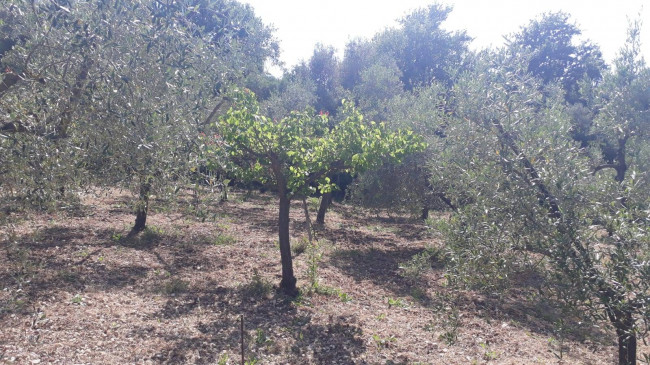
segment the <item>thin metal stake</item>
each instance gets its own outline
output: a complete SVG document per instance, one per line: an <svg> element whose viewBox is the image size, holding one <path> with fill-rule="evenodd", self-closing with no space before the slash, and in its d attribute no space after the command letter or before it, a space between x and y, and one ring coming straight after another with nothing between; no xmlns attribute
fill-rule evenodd
<svg viewBox="0 0 650 365"><path fill-rule="evenodd" d="M245 358L244 339L244 316L242 313L240 320L241 343L241 364L244 365L245 365Z"/></svg>

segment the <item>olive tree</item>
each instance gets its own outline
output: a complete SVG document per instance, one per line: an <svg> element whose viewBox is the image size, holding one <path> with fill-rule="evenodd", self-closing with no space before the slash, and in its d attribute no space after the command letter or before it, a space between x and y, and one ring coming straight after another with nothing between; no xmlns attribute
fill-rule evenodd
<svg viewBox="0 0 650 365"><path fill-rule="evenodd" d="M214 120L224 102L221 93L231 85L261 70L265 60L277 56L277 49L270 32L252 12L251 8L232 1L189 0L166 3L147 0L135 1L70 1L63 5L15 0L0 11L12 48L3 48L2 63L5 69L0 97L3 114L0 126L4 137L0 145L8 174L3 176L4 185L34 187L35 191L50 191L71 181L70 176L93 177L86 184L137 186L139 193L133 234L145 228L150 192L157 187L182 186L196 161L199 134Z"/></svg>
<svg viewBox="0 0 650 365"><path fill-rule="evenodd" d="M455 178L455 187L449 192L459 208L454 214L446 231L454 276L459 282L477 280L485 285L502 283L514 274L533 265L547 275L551 289L570 304L582 309L586 315L608 320L615 329L619 347L619 364L634 364L636 360L636 340L647 332L650 268L649 264L650 242L647 233L650 217L647 207L650 202L647 192L638 191L639 180L646 178L642 173L627 177L622 185L609 178L592 174L591 159L570 136L571 125L560 87L541 89L538 80L531 75L506 52L494 54L484 54L476 70L463 76L454 91L457 105L454 122L446 130L449 140L447 162L434 169L434 173Z"/></svg>
<svg viewBox="0 0 650 365"><path fill-rule="evenodd" d="M650 137L650 70L640 53L640 23L633 23L628 32L628 39L615 61L615 70L605 75L602 83L591 92L595 93L593 103L597 113L590 132L606 140L605 146L612 146L612 152L609 161L601 161L594 169L594 173L604 170L613 169L615 173L614 179L620 183L624 182L629 169L636 164L642 164L646 162L639 156L649 143Z"/></svg>
<svg viewBox="0 0 650 365"><path fill-rule="evenodd" d="M78 167L84 157L83 139L78 132L80 121L90 117L90 113L84 106L90 93L92 76L98 66L94 54L97 44L102 41L94 34L90 19L92 15L87 9L77 12L55 3L34 3L18 0L11 0L0 5L0 25L3 48L0 57L2 72L0 77L0 180L2 195L16 197L23 201L41 205L64 194L66 187L86 179L85 175Z"/></svg>

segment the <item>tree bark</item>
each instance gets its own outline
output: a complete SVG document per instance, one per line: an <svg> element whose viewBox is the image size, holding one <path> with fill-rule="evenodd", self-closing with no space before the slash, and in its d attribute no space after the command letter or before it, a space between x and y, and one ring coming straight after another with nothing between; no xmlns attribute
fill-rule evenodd
<svg viewBox="0 0 650 365"><path fill-rule="evenodd" d="M282 279L280 285L280 290L289 296L295 296L299 293L296 287L296 279L294 275L293 268L290 245L289 224L290 200L287 195L286 189L280 188L279 195L279 215L278 219L279 233L279 241L281 257L282 271Z"/></svg>
<svg viewBox="0 0 650 365"><path fill-rule="evenodd" d="M615 159L616 163L611 163L603 164L598 166L594 169L593 174L595 174L599 171L604 169L611 168L616 171L615 181L621 184L624 180L628 167L626 160L626 145L628 137L625 136L618 139L618 147Z"/></svg>
<svg viewBox="0 0 650 365"><path fill-rule="evenodd" d="M332 193L330 192L322 195L321 200L321 201L317 215L316 222L318 224L323 225L324 223L326 212L330 205L331 205L332 199Z"/></svg>
<svg viewBox="0 0 650 365"><path fill-rule="evenodd" d="M617 165L615 168L617 173L614 181L621 183L624 181L626 172L627 172L628 166L626 162L626 147L627 137L622 137L624 138L619 138L618 143L617 158Z"/></svg>
<svg viewBox="0 0 650 365"><path fill-rule="evenodd" d="M630 310L620 309L611 309L607 311L609 319L616 329L618 344L618 355L619 353L618 365L636 365L637 338L634 332L634 321L632 313ZM620 299L616 301L620 302L624 299Z"/></svg>
<svg viewBox="0 0 650 365"><path fill-rule="evenodd" d="M635 335L626 331L621 333L617 328L618 344L619 358L618 365L636 365L637 363L636 358L637 340Z"/></svg>
<svg viewBox="0 0 650 365"><path fill-rule="evenodd" d="M133 236L142 231L146 228L146 222L148 211L148 204L151 187L151 179L148 177L141 180L140 187L139 199L136 208L136 218L134 226L128 235L129 237Z"/></svg>
<svg viewBox="0 0 650 365"><path fill-rule="evenodd" d="M279 243L281 256L282 274L282 279L280 283L280 291L289 296L294 297L299 293L296 286L296 279L294 275L290 244L289 224L290 202L288 187L286 178L283 172L282 166L277 156L273 154L270 155L271 163L271 167L277 183L279 202L278 226L279 230Z"/></svg>

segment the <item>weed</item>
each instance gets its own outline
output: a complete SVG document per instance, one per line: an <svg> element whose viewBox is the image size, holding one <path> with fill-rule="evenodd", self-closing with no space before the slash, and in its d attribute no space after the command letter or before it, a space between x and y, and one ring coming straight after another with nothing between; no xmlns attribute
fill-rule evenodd
<svg viewBox="0 0 650 365"><path fill-rule="evenodd" d="M317 294L329 296L336 295L338 296L340 294L340 290L334 288L326 285L319 285L312 289Z"/></svg>
<svg viewBox="0 0 650 365"><path fill-rule="evenodd" d="M272 285L267 281L261 277L255 268L251 282L243 286L242 290L242 294L246 297L256 298L261 299L269 297L272 290Z"/></svg>
<svg viewBox="0 0 650 365"><path fill-rule="evenodd" d="M480 343L479 345L483 350L483 356L482 356L485 361L489 361L494 360L498 357L498 355L495 350L490 350L489 345L486 343Z"/></svg>
<svg viewBox="0 0 650 365"><path fill-rule="evenodd" d="M388 316L384 313L382 313L378 315L377 318L379 320L383 320Z"/></svg>
<svg viewBox="0 0 650 365"><path fill-rule="evenodd" d="M263 329L262 329L257 328L256 331L255 341L256 345L260 346L264 346L273 343L273 341L267 337Z"/></svg>
<svg viewBox="0 0 650 365"><path fill-rule="evenodd" d="M298 256L306 251L309 245L309 244L308 240L304 237L300 237L302 238L296 242L291 246L291 250L294 256Z"/></svg>
<svg viewBox="0 0 650 365"><path fill-rule="evenodd" d="M320 204L321 198L315 197L308 197L307 200L309 206L312 210L316 210L319 208Z"/></svg>
<svg viewBox="0 0 650 365"><path fill-rule="evenodd" d="M77 273L70 271L66 270L62 270L57 273L58 278L65 282L70 283L78 282L79 276Z"/></svg>
<svg viewBox="0 0 650 365"><path fill-rule="evenodd" d="M155 226L147 226L143 232L141 233L139 237L133 237L133 241L129 243L134 244L145 245L150 245L161 238L164 233L162 229Z"/></svg>
<svg viewBox="0 0 650 365"><path fill-rule="evenodd" d="M385 338L380 336L376 334L373 334L372 337L378 349L387 348L391 345L389 344L396 342L397 340L394 336L390 336Z"/></svg>
<svg viewBox="0 0 650 365"><path fill-rule="evenodd" d="M307 261L308 266L307 270L311 288L317 289L319 285L318 271L319 265L322 258L322 254L319 249L318 242L314 242L308 245L308 249L307 254L308 254Z"/></svg>
<svg viewBox="0 0 650 365"><path fill-rule="evenodd" d="M426 299L427 295L425 290L421 288L415 287L410 290L410 295L416 300L420 302L422 302Z"/></svg>
<svg viewBox="0 0 650 365"><path fill-rule="evenodd" d="M120 233L113 233L111 236L111 240L117 242L121 241L123 239L123 235Z"/></svg>
<svg viewBox="0 0 650 365"><path fill-rule="evenodd" d="M406 302L399 298L396 299L391 297L389 297L387 298L388 306L389 308L396 307L405 307L407 306Z"/></svg>
<svg viewBox="0 0 650 365"><path fill-rule="evenodd" d="M559 360L563 359L565 347L564 344L565 335L567 330L564 320L561 318L554 322L554 329L555 337L550 337L548 340L548 344L552 352Z"/></svg>
<svg viewBox="0 0 650 365"><path fill-rule="evenodd" d="M229 360L229 355L226 353L222 353L217 361L217 365L227 365Z"/></svg>
<svg viewBox="0 0 650 365"><path fill-rule="evenodd" d="M338 295L340 300L345 303L352 301L352 298L348 294L340 291Z"/></svg>
<svg viewBox="0 0 650 365"><path fill-rule="evenodd" d="M443 316L442 325L444 332L438 337L442 340L448 345L453 345L457 341L458 337L458 330L460 326L460 317L459 312L457 307L453 306L454 307L449 308L449 313L445 316Z"/></svg>
<svg viewBox="0 0 650 365"><path fill-rule="evenodd" d="M257 357L251 357L253 358L249 358L245 363L245 365L255 365L259 363L259 359L255 358Z"/></svg>
<svg viewBox="0 0 650 365"><path fill-rule="evenodd" d="M436 328L435 324L432 322L430 322L424 326L423 329L426 331L430 332L434 332Z"/></svg>
<svg viewBox="0 0 650 365"><path fill-rule="evenodd" d="M82 304L84 300L82 296L79 294L77 294L69 301L73 304L81 305Z"/></svg>
<svg viewBox="0 0 650 365"><path fill-rule="evenodd" d="M169 295L171 294L175 294L182 293L187 291L189 286L189 283L180 279L171 279L169 282L165 283L162 289L162 292Z"/></svg>
<svg viewBox="0 0 650 365"><path fill-rule="evenodd" d="M213 244L216 246L225 246L234 244L238 241L237 240L234 236L227 234L221 233L220 232L215 239Z"/></svg>
<svg viewBox="0 0 650 365"><path fill-rule="evenodd" d="M310 299L301 292L296 296L297 297L290 299L291 303L297 307L305 306L306 307L310 307L311 305Z"/></svg>
<svg viewBox="0 0 650 365"><path fill-rule="evenodd" d="M222 231L225 231L230 229L230 225L225 223L218 223L216 226L216 228Z"/></svg>
<svg viewBox="0 0 650 365"><path fill-rule="evenodd" d="M379 225L370 225L372 226L368 226L368 230L373 231L371 232L386 233L394 233L395 231L395 229L391 227L387 227Z"/></svg>

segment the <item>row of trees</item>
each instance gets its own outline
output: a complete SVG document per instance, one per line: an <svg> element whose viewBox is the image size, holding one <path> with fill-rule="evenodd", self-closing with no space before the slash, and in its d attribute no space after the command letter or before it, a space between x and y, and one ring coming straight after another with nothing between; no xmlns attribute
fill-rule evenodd
<svg viewBox="0 0 650 365"><path fill-rule="evenodd" d="M620 364L635 364L637 338L644 338L649 327L650 237L650 182L650 70L639 53L639 25L634 23L614 65L609 68L596 45L579 39L580 31L564 13L545 14L511 36L503 49L470 53L466 32L449 32L440 28L452 9L436 4L405 17L397 28L384 31L371 39L350 41L340 61L331 47L317 46L312 57L277 80L263 73L264 62L276 59L278 50L271 33L248 7L230 0L134 1L80 1L38 2L10 0L0 7L0 67L0 184L3 202L27 201L38 206L62 198L79 186L130 186L137 194L135 235L145 227L150 193L179 190L200 172L222 173L242 181L255 181L272 186L279 197L279 237L283 274L281 288L289 295L297 294L289 240L289 201L322 193L321 221L341 173L356 178L352 192L356 201L369 206L408 209L426 218L431 209L449 209L452 217L441 227L446 237L450 277L455 284L497 291L522 271L536 270L558 299L592 317L607 319L617 331Z"/></svg>
<svg viewBox="0 0 650 365"><path fill-rule="evenodd" d="M347 105L342 119L330 123L326 113L317 114L312 111L286 113L280 120L261 116L252 92L235 92L238 87L263 85L270 78L263 74L264 62L277 58L277 48L268 29L255 17L250 8L233 1L191 0L164 4L157 1L75 1L39 4L18 0L7 3L0 13L4 32L2 62L4 72L0 100L3 117L0 124L3 198L27 201L40 206L51 201L65 198L66 192L80 187L120 185L133 188L139 197L135 207L136 220L130 236L145 230L150 196L156 190L160 195L183 188L200 172L226 174L244 181L257 181L275 186L280 200L279 232L283 272L281 287L286 294L297 295L289 239L289 200L315 192L327 193L336 187L329 178L336 172L356 172L423 148L418 138L410 132L389 131L383 125L365 120L352 104ZM225 103L234 105L227 114L220 110Z"/></svg>
<svg viewBox="0 0 650 365"><path fill-rule="evenodd" d="M620 364L636 364L636 338L645 338L649 327L650 238L647 233L650 220L649 168L650 154L650 70L640 54L639 23L631 23L628 37L612 67L605 63L597 45L580 38L581 32L564 12L542 15L511 36L503 49L472 53L467 50L468 36L462 32L448 32L440 28L451 9L436 4L403 18L399 28L387 30L370 39L349 42L343 60L336 59L334 49L318 45L311 59L289 71L261 106L269 115L284 115L291 105L313 105L338 119L340 98L353 99L365 115L387 121L388 127L414 130L426 140L427 150L407 156L400 165L385 163L358 176L351 192L353 201L380 208L400 207L427 217L430 209L445 209L453 212L449 221L443 225L449 257L449 276L455 284L478 287L491 292L500 290L519 273L533 270L545 277L545 285L557 299L591 317L610 321L618 337Z"/></svg>

